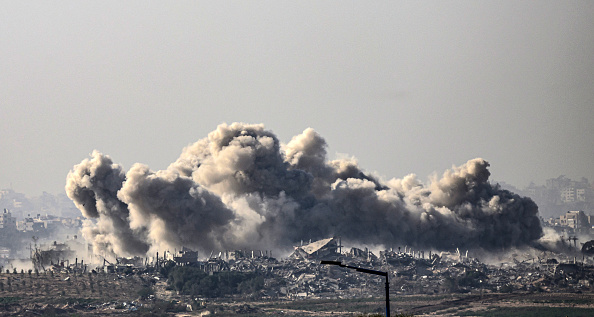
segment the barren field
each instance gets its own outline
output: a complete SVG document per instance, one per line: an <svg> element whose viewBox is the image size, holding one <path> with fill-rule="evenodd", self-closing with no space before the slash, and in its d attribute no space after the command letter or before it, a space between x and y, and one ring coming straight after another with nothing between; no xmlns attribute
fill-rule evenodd
<svg viewBox="0 0 594 317"><path fill-rule="evenodd" d="M463 295L459 294L449 295L414 295L400 296L393 294L391 298L391 310L393 315L398 314L420 316L534 316L542 317L551 316L594 316L594 294L570 294L523 293L514 294ZM367 314L383 315L385 311L385 306L383 298L369 298L367 299L329 299L303 300L279 302L227 302L211 303L206 305L206 309L210 312L221 316L251 316L274 315L297 316L359 316Z"/></svg>
<svg viewBox="0 0 594 317"><path fill-rule="evenodd" d="M162 280L154 284L149 276L137 275L62 273L0 273L0 316L103 316L110 315L151 316L202 316L206 315L229 316L260 316L271 315L294 316L360 316L364 314L384 314L384 298L344 299L307 299L290 301L284 300L252 300L236 298L218 299L203 299L181 296L165 289L166 285ZM391 295L391 309L394 314L400 313L419 316L594 316L594 293L528 293L492 294L476 294L426 295ZM154 290L154 298L145 292L149 289Z"/></svg>
<svg viewBox="0 0 594 317"><path fill-rule="evenodd" d="M53 315L65 314L70 315L97 314L101 315L108 313L134 311L140 307L141 302L133 302L139 299L139 292L150 284L139 275L122 276L115 274L102 274L60 273L46 272L37 274L33 273L9 273L3 272L0 276L0 315L15 315L22 316Z"/></svg>

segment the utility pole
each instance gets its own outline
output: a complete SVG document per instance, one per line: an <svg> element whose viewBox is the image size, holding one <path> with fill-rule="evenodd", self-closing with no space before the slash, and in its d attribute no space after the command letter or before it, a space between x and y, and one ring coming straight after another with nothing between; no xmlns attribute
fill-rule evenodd
<svg viewBox="0 0 594 317"><path fill-rule="evenodd" d="M384 276L385 278L385 293L386 313L386 317L390 317L390 313L389 290L389 285L388 272L379 271L368 269L351 266L343 264L339 261L330 261L322 260L320 264L325 265L336 265L338 266L356 270L356 271L369 274Z"/></svg>

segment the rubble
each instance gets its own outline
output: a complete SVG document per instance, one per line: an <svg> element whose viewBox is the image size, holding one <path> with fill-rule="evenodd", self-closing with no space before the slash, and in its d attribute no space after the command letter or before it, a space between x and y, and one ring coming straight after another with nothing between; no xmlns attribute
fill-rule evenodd
<svg viewBox="0 0 594 317"><path fill-rule="evenodd" d="M369 249L352 248L347 252L341 253L342 246L339 239L329 238L298 246L288 258L280 260L262 254L250 256L254 252L232 251L236 256L231 257L225 256L226 260L222 256L183 264L196 266L211 274L224 271L255 272L264 276L265 286L258 297L262 299L300 299L357 298L369 296L381 296L384 289L384 279L334 267L320 266L320 259L339 261L349 265L388 272L391 286L391 293L406 295L420 294L481 293L528 291L549 292L576 292L588 290L594 285L594 268L592 260L585 258L579 263L576 255L544 253L537 259L528 255L516 254L495 264L482 263L479 259L469 257L469 251L441 252L415 250L405 247L397 251L391 250L380 251L378 257Z"/></svg>
<svg viewBox="0 0 594 317"><path fill-rule="evenodd" d="M336 267L320 265L321 259L336 261L352 266L388 272L392 296L402 295L471 294L530 292L553 293L576 293L594 290L594 262L587 254L541 252L540 254L515 252L488 263L482 262L469 251L436 252L432 250L413 250L407 246L377 252L366 248L351 248L343 253L340 239L330 238L297 246L291 255L283 259L274 258L269 251L241 250L211 252L208 258L199 259L198 252L185 248L173 254L166 252L155 258L118 258L112 263L104 259L102 266L92 267L77 260L73 262L62 261L39 271L44 276L59 277L61 283L79 285L84 279L87 290L93 287L104 289L108 279L118 283L137 281L147 285L161 284L165 290L167 275L163 269L173 266L193 266L211 275L226 271L253 273L263 277L264 287L248 297L252 299L287 301L302 299L345 299L375 297L383 297L385 278ZM4 281L2 285L4 291L20 286L25 280L29 283L31 272L17 274L14 268L4 274L7 268L2 268ZM133 311L141 305L130 301L88 305L83 308L90 310L122 309ZM154 301L156 296L161 298L161 294L146 295L146 301ZM227 295L235 299L246 298L247 294ZM236 308L243 313L251 311L249 306ZM195 297L204 301L202 293Z"/></svg>

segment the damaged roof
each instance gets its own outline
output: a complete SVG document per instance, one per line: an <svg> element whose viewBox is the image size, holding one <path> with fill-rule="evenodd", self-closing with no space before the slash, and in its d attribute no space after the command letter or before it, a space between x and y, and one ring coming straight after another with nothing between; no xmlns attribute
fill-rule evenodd
<svg viewBox="0 0 594 317"><path fill-rule="evenodd" d="M308 254L311 255L326 246L332 241L335 239L333 238L326 238L328 239L319 240L314 242L307 245L301 246L300 248Z"/></svg>

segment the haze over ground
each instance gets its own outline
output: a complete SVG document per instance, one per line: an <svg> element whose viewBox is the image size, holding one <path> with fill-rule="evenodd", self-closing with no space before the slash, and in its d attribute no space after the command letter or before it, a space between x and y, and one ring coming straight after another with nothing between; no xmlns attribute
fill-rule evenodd
<svg viewBox="0 0 594 317"><path fill-rule="evenodd" d="M326 138L330 158L342 152L356 157L362 168L390 178L415 173L423 180L434 171L439 172L479 156L489 161L492 177L520 187L563 174L576 179L584 176L594 181L594 59L594 3L589 1L493 2L448 2L390 1L369 3L349 2L171 2L157 3L108 1L85 3L74 1L55 3L8 1L0 12L0 177L0 186L33 195L63 192L69 170L96 149L111 156L127 170L137 161L155 170L164 169L179 157L182 148L204 137L222 122L262 123L286 143L310 126Z"/></svg>

